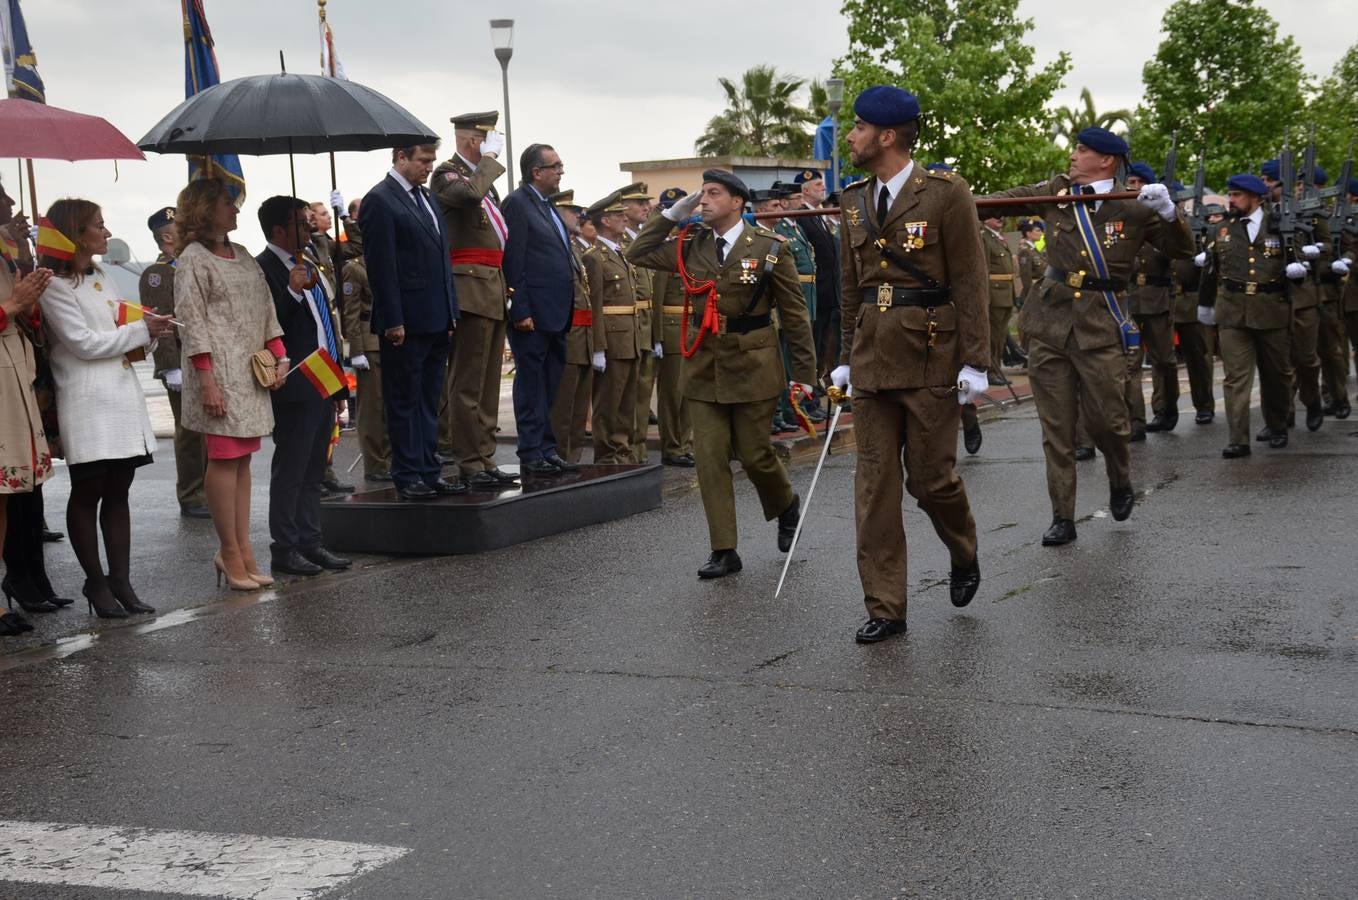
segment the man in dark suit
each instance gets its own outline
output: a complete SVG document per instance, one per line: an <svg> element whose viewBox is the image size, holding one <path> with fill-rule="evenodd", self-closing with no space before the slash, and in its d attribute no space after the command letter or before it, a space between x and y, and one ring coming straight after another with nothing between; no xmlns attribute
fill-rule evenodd
<svg viewBox="0 0 1358 900"><path fill-rule="evenodd" d="M577 279L581 278L580 264L571 248L567 227L547 198L558 191L564 167L558 154L547 144L532 144L521 154L520 165L524 183L505 200L502 209L509 233L504 256L504 273L510 300L509 313L512 327L507 334L516 365L513 393L521 472L533 475L553 475L579 468L559 455L550 422L550 413L563 372Z"/></svg>
<svg viewBox="0 0 1358 900"><path fill-rule="evenodd" d="M289 378L281 389L270 393L275 421L273 436L275 447L271 465L269 521L273 572L313 576L327 569L348 569L352 562L329 552L321 545L320 510L323 477L337 405L346 402L347 388L328 398L322 398L306 378ZM315 269L306 264L301 254L310 232L306 203L296 198L275 195L262 203L258 213L261 229L268 239L268 246L256 257L269 286L289 359L300 362L321 347L335 359L339 359L338 329L330 313L329 286Z"/></svg>
<svg viewBox="0 0 1358 900"><path fill-rule="evenodd" d="M424 185L434 167L437 144L394 149L393 166L388 175L365 195L359 213L367 272L373 300L371 329L380 339L383 397L392 453L391 472L398 496L404 500L421 500L466 491L465 485L443 481L437 458L438 414L451 338L458 312L443 224Z"/></svg>
<svg viewBox="0 0 1358 900"><path fill-rule="evenodd" d="M812 215L796 219L812 248L816 266L816 317L813 322L818 361L818 373L824 375L835 366L839 353L837 343L841 328L839 242L821 216ZM802 208L813 209L820 207L826 196L826 184L820 172L809 169L797 174L793 179L802 191Z"/></svg>

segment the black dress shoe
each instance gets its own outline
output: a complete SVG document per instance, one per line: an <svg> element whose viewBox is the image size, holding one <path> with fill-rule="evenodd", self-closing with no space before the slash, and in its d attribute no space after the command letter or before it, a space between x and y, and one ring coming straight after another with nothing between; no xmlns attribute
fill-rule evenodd
<svg viewBox="0 0 1358 900"><path fill-rule="evenodd" d="M950 570L950 597L952 604L956 607L964 607L969 604L977 592L980 582L980 575L978 561L974 561L971 565L959 568L955 567Z"/></svg>
<svg viewBox="0 0 1358 900"><path fill-rule="evenodd" d="M186 505L181 507L181 517L195 519L210 519L210 511L206 505Z"/></svg>
<svg viewBox="0 0 1358 900"><path fill-rule="evenodd" d="M443 466L450 465L457 462L451 452L445 453L437 450L434 454L435 461L438 465Z"/></svg>
<svg viewBox="0 0 1358 900"><path fill-rule="evenodd" d="M898 634L906 632L907 628L905 619L870 618L856 633L855 640L859 643L876 643Z"/></svg>
<svg viewBox="0 0 1358 900"><path fill-rule="evenodd" d="M295 549L281 554L273 554L271 562L271 572L276 573L281 573L305 576L312 576L321 574L324 570L321 566L311 561Z"/></svg>
<svg viewBox="0 0 1358 900"><path fill-rule="evenodd" d="M1214 411L1206 410L1202 411L1198 411L1195 416L1195 424L1202 425L1211 424L1214 420Z"/></svg>
<svg viewBox="0 0 1358 900"><path fill-rule="evenodd" d="M1177 411L1172 414L1157 414L1145 427L1146 432L1167 432L1171 431L1176 427L1178 419Z"/></svg>
<svg viewBox="0 0 1358 900"><path fill-rule="evenodd" d="M509 473L497 468L482 470L487 474L491 475L494 479L502 485L517 485L519 482L519 475Z"/></svg>
<svg viewBox="0 0 1358 900"><path fill-rule="evenodd" d="M1268 441L1269 447L1273 449L1278 449L1285 448L1288 444L1288 433L1285 431L1272 434Z"/></svg>
<svg viewBox="0 0 1358 900"><path fill-rule="evenodd" d="M337 571L349 568L352 564L352 560L335 555L323 547L305 549L300 551L301 556L311 563L324 569Z"/></svg>
<svg viewBox="0 0 1358 900"><path fill-rule="evenodd" d="M1129 435L1129 442L1144 442L1146 439L1146 428L1143 426L1133 426Z"/></svg>
<svg viewBox="0 0 1358 900"><path fill-rule="evenodd" d="M1321 409L1324 416L1329 417L1333 417L1336 415L1338 408L1336 403L1333 400L1323 403Z"/></svg>
<svg viewBox="0 0 1358 900"><path fill-rule="evenodd" d="M422 501L431 499L437 496L436 492L430 487L423 483L415 483L408 486L396 488L396 495L399 500L408 501Z"/></svg>
<svg viewBox="0 0 1358 900"><path fill-rule="evenodd" d="M974 455L979 452L982 445L983 436L980 427L979 426L972 428L963 428L963 442L966 452L970 455Z"/></svg>
<svg viewBox="0 0 1358 900"><path fill-rule="evenodd" d="M666 466L679 467L694 467L695 465L693 458L685 455L679 456L666 456L662 457L662 464Z"/></svg>
<svg viewBox="0 0 1358 900"><path fill-rule="evenodd" d="M528 475L545 476L561 475L561 470L550 462L545 459L540 458L521 463L520 467L520 471Z"/></svg>
<svg viewBox="0 0 1358 900"><path fill-rule="evenodd" d="M49 543L64 541L65 536L63 532L54 531L49 529L44 526L42 530L42 541Z"/></svg>
<svg viewBox="0 0 1358 900"><path fill-rule="evenodd" d="M468 485L459 480L452 482L440 479L428 485L436 495L443 496L453 496L462 494L468 491Z"/></svg>
<svg viewBox="0 0 1358 900"><path fill-rule="evenodd" d="M1131 514L1134 504L1134 493L1131 487L1112 489L1110 496L1110 510L1114 519L1118 521L1125 521Z"/></svg>
<svg viewBox="0 0 1358 900"><path fill-rule="evenodd" d="M1251 449L1249 445L1245 444L1230 444L1222 450L1222 454L1223 458L1231 459L1245 457L1251 455Z"/></svg>
<svg viewBox="0 0 1358 900"><path fill-rule="evenodd" d="M579 464L568 461L561 457L557 453L553 453L542 458L562 472L569 472L578 471L580 468Z"/></svg>
<svg viewBox="0 0 1358 900"><path fill-rule="evenodd" d="M699 579L713 579L718 578L741 571L742 567L742 561L734 549L718 550L712 552L707 562L697 572Z"/></svg>
<svg viewBox="0 0 1358 900"><path fill-rule="evenodd" d="M324 491L331 494L352 493L356 490L354 485L340 482L336 479L331 479L322 482L321 485Z"/></svg>
<svg viewBox="0 0 1358 900"><path fill-rule="evenodd" d="M1093 448L1083 447L1077 447L1074 451L1074 457L1076 461L1085 461L1092 460L1095 456L1095 452Z"/></svg>
<svg viewBox="0 0 1358 900"><path fill-rule="evenodd" d="M496 490L501 489L504 485L487 470L483 470L465 478L465 482L470 488L477 489L492 489Z"/></svg>
<svg viewBox="0 0 1358 900"><path fill-rule="evenodd" d="M1316 431L1322 426L1324 419L1324 414L1322 408L1319 404L1315 404L1306 408L1306 426L1308 430L1312 432Z"/></svg>
<svg viewBox="0 0 1358 900"><path fill-rule="evenodd" d="M793 499L787 509L777 517L777 546L780 552L786 553L790 550L799 520L800 504L799 494L794 493Z"/></svg>
<svg viewBox="0 0 1358 900"><path fill-rule="evenodd" d="M1266 425L1255 435L1255 441L1264 442L1268 441L1273 437L1275 433L1271 427Z"/></svg>
<svg viewBox="0 0 1358 900"><path fill-rule="evenodd" d="M1343 420L1348 418L1351 414L1351 405L1346 401L1337 404L1334 417Z"/></svg>
<svg viewBox="0 0 1358 900"><path fill-rule="evenodd" d="M1056 517L1042 537L1042 546L1058 546L1074 541L1077 536L1073 521Z"/></svg>
<svg viewBox="0 0 1358 900"><path fill-rule="evenodd" d="M371 474L365 475L365 480L369 482L378 483L389 483L393 481L392 476L388 473L375 473Z"/></svg>

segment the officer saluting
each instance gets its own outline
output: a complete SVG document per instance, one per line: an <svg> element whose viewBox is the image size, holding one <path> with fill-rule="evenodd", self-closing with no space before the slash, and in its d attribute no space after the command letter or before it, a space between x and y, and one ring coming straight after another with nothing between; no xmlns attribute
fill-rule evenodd
<svg viewBox="0 0 1358 900"><path fill-rule="evenodd" d="M701 191L678 200L672 207L654 213L626 253L633 263L659 270L686 272L686 288L693 307L682 370L682 389L691 418L699 484L709 529L712 556L697 572L701 578L718 578L740 570L730 458L734 454L758 492L765 517L778 520L777 545L785 553L790 548L800 508L786 471L773 452L768 432L778 395L789 389L770 312L776 307L788 343L794 380L809 390L815 375L815 357L807 309L792 260L773 231L744 223L742 213L751 193L743 181L727 171L705 170ZM703 225L682 231L680 241L666 241L677 224L692 215L701 203Z"/></svg>
<svg viewBox="0 0 1358 900"><path fill-rule="evenodd" d="M852 164L877 176L844 189L842 203L842 352L831 379L839 388L852 385L858 462L854 481L858 567L869 619L856 633L858 643L877 642L906 630L906 541L902 519L902 459L907 477L905 487L929 517L951 554L951 602L960 607L970 602L979 585L976 528L962 480L954 471L960 404L971 403L986 389L990 357L987 268L969 187L952 171L925 171L911 157L919 132L920 105L913 95L897 87L877 86L864 91L854 100L855 125L847 137Z"/></svg>

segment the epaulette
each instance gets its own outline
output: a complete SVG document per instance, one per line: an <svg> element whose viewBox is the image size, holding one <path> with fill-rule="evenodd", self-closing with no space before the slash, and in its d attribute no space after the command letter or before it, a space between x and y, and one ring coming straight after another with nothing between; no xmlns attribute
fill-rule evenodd
<svg viewBox="0 0 1358 900"><path fill-rule="evenodd" d="M871 179L863 179L844 186L841 192L844 193L849 191L865 189Z"/></svg>
<svg viewBox="0 0 1358 900"><path fill-rule="evenodd" d="M601 244L595 243L590 246L583 251L583 255L585 255L596 252Z"/></svg>
<svg viewBox="0 0 1358 900"><path fill-rule="evenodd" d="M925 170L928 176L937 178L951 182L955 174L953 171L945 170Z"/></svg>
<svg viewBox="0 0 1358 900"><path fill-rule="evenodd" d="M782 239L780 235L768 228L761 225L757 224L753 227L753 231L757 234L772 239Z"/></svg>

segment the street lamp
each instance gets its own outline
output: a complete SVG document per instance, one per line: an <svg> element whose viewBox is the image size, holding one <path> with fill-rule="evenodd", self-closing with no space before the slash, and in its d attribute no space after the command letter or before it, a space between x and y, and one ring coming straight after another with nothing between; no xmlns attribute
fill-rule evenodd
<svg viewBox="0 0 1358 900"><path fill-rule="evenodd" d="M509 62L513 52L513 31L514 19L494 19L489 21L494 53L502 68L502 77L505 124L504 130L506 143L505 162L508 177L509 191L514 189L513 157L511 135L508 78L507 74Z"/></svg>
<svg viewBox="0 0 1358 900"><path fill-rule="evenodd" d="M844 80L840 78L829 78L826 83L827 104L832 121L832 169L831 192L837 192L840 187L839 166L838 113L842 106L844 95Z"/></svg>

